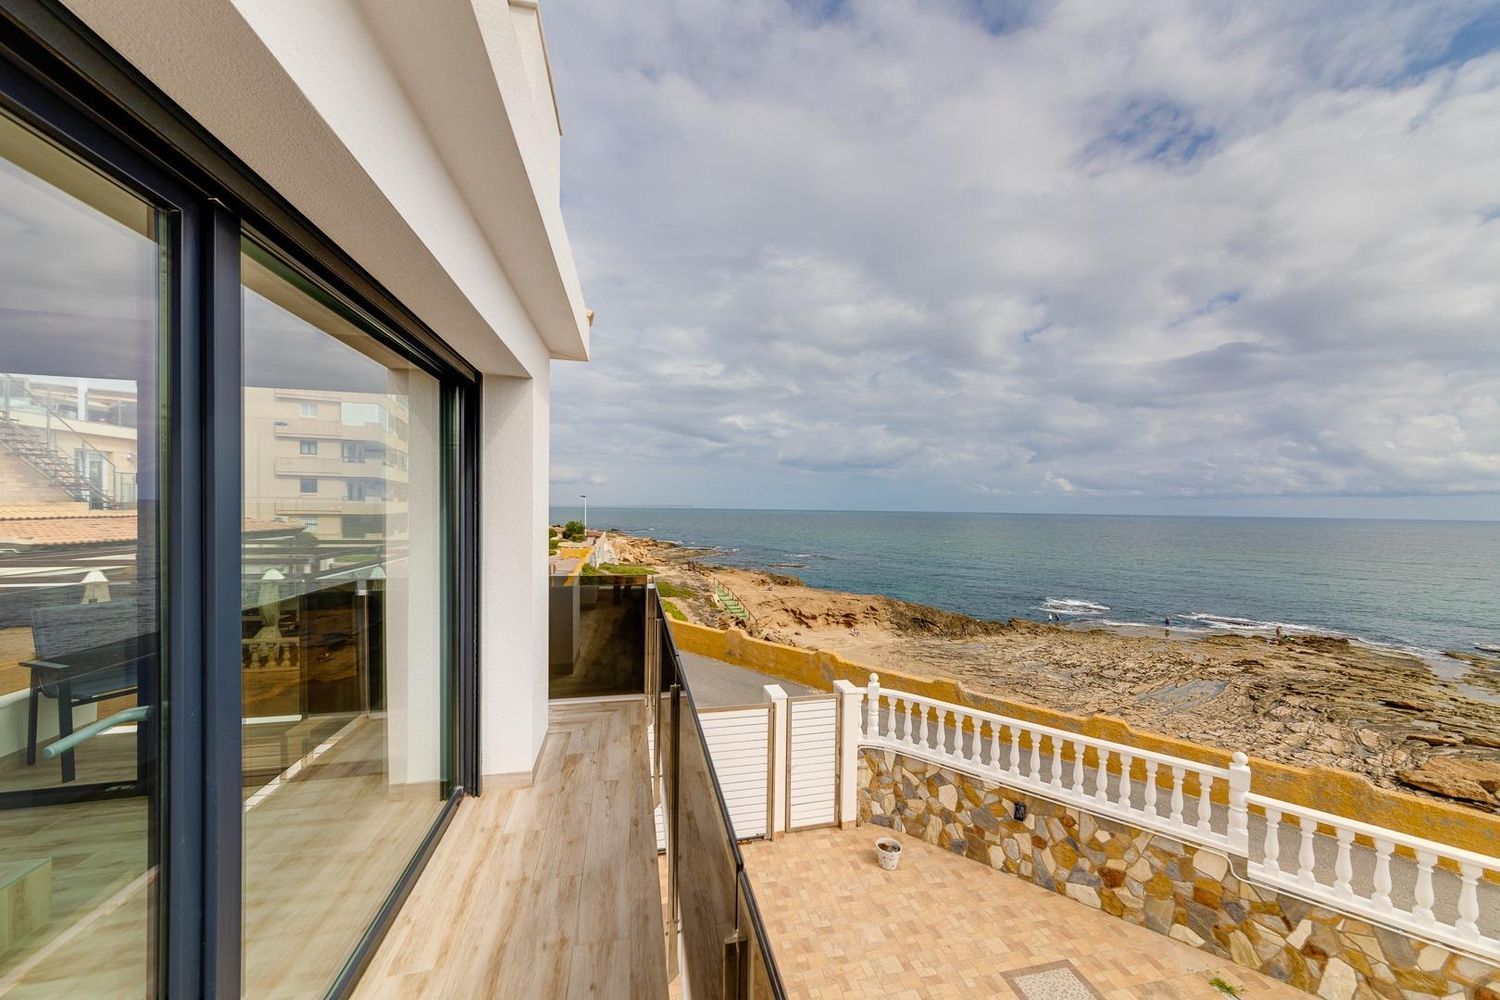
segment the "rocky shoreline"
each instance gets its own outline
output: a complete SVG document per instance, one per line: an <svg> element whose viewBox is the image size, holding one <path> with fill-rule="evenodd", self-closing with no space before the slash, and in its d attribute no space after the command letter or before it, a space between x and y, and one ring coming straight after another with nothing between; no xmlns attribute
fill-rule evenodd
<svg viewBox="0 0 1500 1000"><path fill-rule="evenodd" d="M1109 715L1164 734L1299 766L1326 766L1360 773L1379 786L1399 788L1500 815L1500 659L1471 653L1455 654L1451 673L1412 655L1336 637L1306 636L1281 639L1233 634L1173 635L1157 630L1116 631L1022 620L990 621L877 595L852 594L810 587L783 573L710 565L711 553L656 540L612 536L618 560L655 567L664 598L687 620L722 627L734 623L714 598L716 587L727 588L749 613L748 631L771 641L834 652L873 668L952 678L981 691L1070 713Z"/></svg>

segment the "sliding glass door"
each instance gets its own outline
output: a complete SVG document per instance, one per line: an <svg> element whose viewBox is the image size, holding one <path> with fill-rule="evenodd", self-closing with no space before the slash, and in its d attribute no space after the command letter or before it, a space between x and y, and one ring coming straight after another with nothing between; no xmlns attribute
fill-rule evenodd
<svg viewBox="0 0 1500 1000"><path fill-rule="evenodd" d="M141 996L153 992L157 973L158 853L163 667L159 634L163 586L161 481L165 280L171 266L166 213L62 148L0 111L0 994L60 996Z"/></svg>
<svg viewBox="0 0 1500 1000"><path fill-rule="evenodd" d="M448 745L449 591L442 517L452 494L443 489L443 411L440 381L389 347L389 339L373 322L307 279L257 242L246 239L241 257L244 345L243 439L244 525L241 579L244 827L243 992L251 997L320 996L332 983L421 844L451 790Z"/></svg>
<svg viewBox="0 0 1500 1000"><path fill-rule="evenodd" d="M477 773L474 554L477 374L308 222L199 134L184 135L176 112L126 74L85 76L98 52L43 5L0 5L0 995L34 997L318 997L350 987Z"/></svg>

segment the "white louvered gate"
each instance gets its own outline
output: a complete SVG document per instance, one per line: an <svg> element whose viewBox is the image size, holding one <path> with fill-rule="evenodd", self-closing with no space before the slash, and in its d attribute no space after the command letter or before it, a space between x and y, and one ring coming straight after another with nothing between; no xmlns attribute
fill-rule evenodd
<svg viewBox="0 0 1500 1000"><path fill-rule="evenodd" d="M787 806L786 829L791 830L837 823L838 716L836 696L829 694L787 698L789 721L787 773Z"/></svg>
<svg viewBox="0 0 1500 1000"><path fill-rule="evenodd" d="M700 724L709 748L710 758L728 808L735 838L741 840L766 836L769 813L771 733L771 705L699 708Z"/></svg>

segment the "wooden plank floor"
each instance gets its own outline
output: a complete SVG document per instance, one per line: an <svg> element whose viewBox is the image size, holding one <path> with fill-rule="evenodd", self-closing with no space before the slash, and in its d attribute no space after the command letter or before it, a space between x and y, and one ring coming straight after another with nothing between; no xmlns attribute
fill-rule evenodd
<svg viewBox="0 0 1500 1000"><path fill-rule="evenodd" d="M245 818L244 990L248 997L322 998L437 816L442 803L436 784L391 788L385 766L387 741L384 720L364 719L277 789L247 800ZM147 931L151 910L147 868L148 804L144 796L0 812L0 846L6 859L45 858L52 860L52 919L0 959L0 994L10 997L141 996L151 939ZM120 742L133 760L133 735L98 740Z"/></svg>
<svg viewBox="0 0 1500 1000"><path fill-rule="evenodd" d="M357 989L356 997L613 997L648 1000L667 996L667 979L643 705L637 701L596 704L555 704L533 785L524 789L494 789L464 802Z"/></svg>

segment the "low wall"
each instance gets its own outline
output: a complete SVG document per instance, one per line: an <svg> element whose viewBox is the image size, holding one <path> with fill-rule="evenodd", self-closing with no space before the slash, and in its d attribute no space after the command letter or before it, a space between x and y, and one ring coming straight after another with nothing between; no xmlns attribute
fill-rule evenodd
<svg viewBox="0 0 1500 1000"><path fill-rule="evenodd" d="M1486 963L1243 880L1225 855L994 784L888 750L862 748L859 755L858 802L860 821L914 836L1100 910L1330 1000L1418 1000L1421 996L1500 1000L1500 971ZM1017 802L1026 806L1026 819L1013 820Z"/></svg>
<svg viewBox="0 0 1500 1000"><path fill-rule="evenodd" d="M1331 768L1303 768L1251 757L1252 792L1488 855L1500 841L1500 817L1444 802L1376 786L1358 774ZM1104 716L1077 716L974 691L960 683L943 678L925 678L888 670L879 670L882 686L1084 735L1226 768L1234 750L1214 748L1135 728L1120 719ZM792 647L750 637L738 629L723 630L673 620L670 628L679 649L749 668L820 690L831 690L834 680L845 679L863 688L873 670L830 652ZM1216 787L1214 799L1226 802L1227 791ZM1109 769L1118 774L1118 760ZM1165 786L1167 774L1158 779Z"/></svg>

